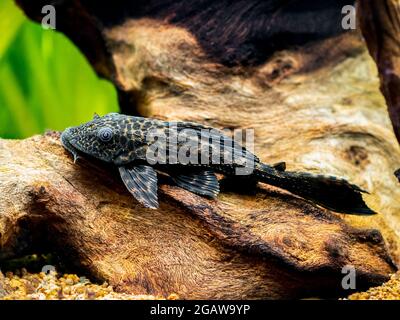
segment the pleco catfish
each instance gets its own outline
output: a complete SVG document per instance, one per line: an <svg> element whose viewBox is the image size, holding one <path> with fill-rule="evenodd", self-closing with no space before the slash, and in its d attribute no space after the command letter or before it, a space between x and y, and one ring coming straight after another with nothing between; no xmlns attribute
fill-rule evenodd
<svg viewBox="0 0 400 320"><path fill-rule="evenodd" d="M284 162L269 166L262 163L259 159L240 144L218 130L191 122L169 122L153 119L111 113L102 117L95 115L93 120L76 127L67 128L61 135L61 141L64 147L74 155L74 161L82 155L87 155L115 165L119 170L120 175L129 192L144 206L154 209L158 208L157 183L157 171L167 173L178 186L199 195L216 198L219 192L219 184L215 173L220 173L233 178L233 183L242 184L244 180L254 181L254 189L257 182L263 182L289 191L322 206L335 211L352 214L375 214L363 201L362 195L365 191L343 179L328 176L299 172L288 172Z"/></svg>

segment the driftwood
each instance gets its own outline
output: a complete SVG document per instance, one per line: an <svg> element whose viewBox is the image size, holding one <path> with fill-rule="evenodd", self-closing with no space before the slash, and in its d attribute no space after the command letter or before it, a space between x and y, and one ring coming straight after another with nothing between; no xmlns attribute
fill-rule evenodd
<svg viewBox="0 0 400 320"><path fill-rule="evenodd" d="M201 15L175 22L167 12L152 16L139 9L133 14L127 9L122 17L119 2L112 9L73 0L62 2L57 9L57 27L77 44L99 74L113 81L119 92L122 112L173 120L188 120L200 122L219 128L255 128L255 152L266 162L286 161L290 170L305 170L345 177L371 192L364 198L379 215L371 217L347 216L325 210L281 190L262 184L254 193L238 190L232 182L223 183L222 192L216 201L204 199L163 181L160 188L161 208L156 211L142 208L127 192L113 169L83 160L74 165L71 158L61 146L55 133L19 141L0 141L0 226L1 260L45 248L58 253L68 265L78 267L95 278L107 280L120 291L168 295L174 291L184 298L289 298L341 294L342 266L351 265L357 270L357 290L384 282L400 262L399 229L400 189L393 173L400 161L400 151L391 127L375 66L358 32L344 32L332 27L302 43L276 43L277 50L265 50L254 58L239 48L250 45L239 37L251 37L246 31L219 36L222 45L213 51L203 43L213 42L200 32ZM31 19L41 20L41 2L18 0ZM267 23L279 36L279 23L284 24L286 17L283 8ZM222 21L216 8L213 15L207 14L207 21L228 26L233 21ZM249 22L237 19L236 29L250 30ZM264 39L273 41L275 34L271 33ZM232 58L226 58L222 53L231 53Z"/></svg>
<svg viewBox="0 0 400 320"><path fill-rule="evenodd" d="M2 201L0 205L1 214L1 228L2 258L44 250L60 254L66 263L82 268L96 278L108 281L119 290L140 293L168 294L175 291L183 298L276 298L326 294L338 294L342 277L341 268L346 265L353 265L357 271L359 288L383 282L388 274L395 269L385 248L381 235L375 230L361 230L350 227L332 213L316 208L302 200L268 187L260 188L255 195L241 195L230 192L222 193L217 202L208 200L167 184L161 186L161 206L159 210L145 209L134 201L121 183L117 173L108 168L98 167L86 161L80 161L80 165L74 165L72 159L60 145L57 133L19 141L1 141L0 165Z"/></svg>
<svg viewBox="0 0 400 320"><path fill-rule="evenodd" d="M369 0L367 1L360 1L359 6L359 15L363 34L366 39L369 50L378 67L381 83L381 88L382 92L385 96L395 133L400 143L400 47L400 1L396 0L375 1Z"/></svg>

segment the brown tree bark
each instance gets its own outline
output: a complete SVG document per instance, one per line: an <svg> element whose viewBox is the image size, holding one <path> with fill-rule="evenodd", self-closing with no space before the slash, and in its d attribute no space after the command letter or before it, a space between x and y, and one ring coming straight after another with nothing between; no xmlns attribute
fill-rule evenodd
<svg viewBox="0 0 400 320"><path fill-rule="evenodd" d="M399 164L400 153L379 87L376 68L358 32L336 33L270 53L262 63L231 67L213 58L192 30L164 19L145 16L116 19L109 23L85 1L70 0L57 7L58 28L70 37L86 55L97 72L112 81L119 90L122 112L164 119L197 121L219 128L253 128L255 132L255 152L266 163L286 161L290 170L305 170L345 177L371 192L364 198L379 215L371 217L347 216L325 210L281 190L263 184L253 193L236 190L235 183L225 183L218 199L213 201L194 195L163 181L160 188L161 206L157 211L142 208L127 192L112 168L84 160L75 165L59 143L57 134L34 137L23 141L1 141L0 164L0 228L1 258L5 259L47 245L71 265L78 266L99 279L105 279L122 291L167 295L174 292L185 298L290 298L320 295L340 295L343 266L355 266L357 274L357 289L379 284L397 269L395 264L399 262L399 189L392 173ZM40 21L40 1L19 1L29 16Z"/></svg>

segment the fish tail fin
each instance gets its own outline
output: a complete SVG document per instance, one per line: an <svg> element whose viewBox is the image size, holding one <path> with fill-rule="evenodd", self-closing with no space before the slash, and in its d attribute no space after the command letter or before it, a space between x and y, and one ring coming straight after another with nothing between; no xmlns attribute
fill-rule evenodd
<svg viewBox="0 0 400 320"><path fill-rule="evenodd" d="M367 206L363 199L362 194L367 192L355 185L350 183L346 180L330 176L313 174L301 172L297 172L279 171L265 164L259 164L256 169L256 173L260 181L282 188L331 210L344 213L360 215L371 215L376 213Z"/></svg>

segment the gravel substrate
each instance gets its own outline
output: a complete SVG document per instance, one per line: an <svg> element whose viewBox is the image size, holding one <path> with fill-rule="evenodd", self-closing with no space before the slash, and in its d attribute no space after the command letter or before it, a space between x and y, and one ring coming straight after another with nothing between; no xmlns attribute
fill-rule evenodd
<svg viewBox="0 0 400 320"><path fill-rule="evenodd" d="M353 294L348 297L349 300L400 300L400 272L392 275L390 280L382 285L382 286L370 288L369 290L365 292L357 293Z"/></svg>
<svg viewBox="0 0 400 320"><path fill-rule="evenodd" d="M32 274L23 269L20 277L8 271L4 276L0 271L0 299L5 300L58 300L62 299L69 300L87 300L91 299L108 300L162 300L166 299L173 300L179 298L175 293L166 298L148 295L137 295L120 293L114 292L113 288L106 283L100 285L91 283L87 278L78 276L73 274L65 274L61 276L54 272L50 272L49 274L41 273Z"/></svg>

